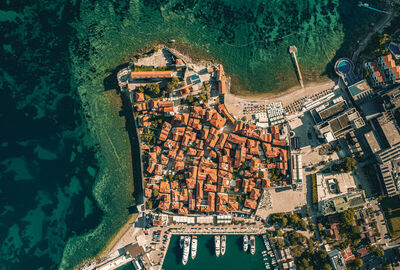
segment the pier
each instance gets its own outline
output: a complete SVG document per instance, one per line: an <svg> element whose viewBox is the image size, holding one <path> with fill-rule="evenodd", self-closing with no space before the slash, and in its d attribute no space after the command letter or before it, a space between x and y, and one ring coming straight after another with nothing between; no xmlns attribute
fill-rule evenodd
<svg viewBox="0 0 400 270"><path fill-rule="evenodd" d="M296 70L298 77L301 88L305 88L304 87L302 76L301 74L299 65L297 60L296 53L298 51L296 46L292 45L289 49L289 53L292 54L295 62L296 68Z"/></svg>

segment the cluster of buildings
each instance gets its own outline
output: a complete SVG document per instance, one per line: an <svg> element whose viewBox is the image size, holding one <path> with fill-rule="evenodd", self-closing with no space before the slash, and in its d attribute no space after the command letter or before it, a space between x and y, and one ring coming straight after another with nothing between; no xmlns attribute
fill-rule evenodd
<svg viewBox="0 0 400 270"><path fill-rule="evenodd" d="M158 136L158 144L151 148L147 145L142 145L145 155L146 170L148 177L147 186L145 190L145 197L150 198L157 194L158 209L166 211L174 211L185 216L190 212L213 213L226 213L245 209L250 210L256 208L263 189L271 186L271 170L274 170L273 174L282 176L282 184L289 185L288 154L287 139L281 138L278 126L273 126L268 133L252 124L247 124L242 121L237 121L233 118L222 103L216 109L205 106L194 106L186 113L175 114L172 118L164 120L161 131ZM225 125L228 119L233 124L233 130L225 131L229 128ZM148 117L144 114L141 119Z"/></svg>
<svg viewBox="0 0 400 270"><path fill-rule="evenodd" d="M391 54L382 56L378 57L376 61L368 62L366 64L366 68L368 72L368 77L373 87L379 87L396 83L396 82L400 82L400 66L396 65L395 60Z"/></svg>

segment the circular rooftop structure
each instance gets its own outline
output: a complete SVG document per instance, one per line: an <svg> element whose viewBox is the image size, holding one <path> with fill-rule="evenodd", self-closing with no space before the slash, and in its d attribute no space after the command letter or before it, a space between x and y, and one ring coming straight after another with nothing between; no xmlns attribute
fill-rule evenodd
<svg viewBox="0 0 400 270"><path fill-rule="evenodd" d="M335 64L335 72L340 76L345 76L345 77L352 73L354 68L353 64L351 60L346 58L340 58Z"/></svg>

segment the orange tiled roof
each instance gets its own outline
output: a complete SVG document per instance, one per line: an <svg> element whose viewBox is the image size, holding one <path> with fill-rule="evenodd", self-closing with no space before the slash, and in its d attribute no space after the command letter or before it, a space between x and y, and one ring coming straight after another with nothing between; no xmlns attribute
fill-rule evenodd
<svg viewBox="0 0 400 270"><path fill-rule="evenodd" d="M152 189L146 188L145 189L145 197L149 198L150 196L151 198L152 193Z"/></svg>
<svg viewBox="0 0 400 270"><path fill-rule="evenodd" d="M225 94L226 92L226 78L225 76L221 76L221 78L222 79L218 80L218 86L219 94Z"/></svg>
<svg viewBox="0 0 400 270"><path fill-rule="evenodd" d="M226 120L217 112L215 112L212 117L212 118L209 122L218 129L221 129L225 124Z"/></svg>
<svg viewBox="0 0 400 270"><path fill-rule="evenodd" d="M255 188L253 188L250 195L250 199L255 200L256 200L260 197L261 193L260 195L260 190L259 190Z"/></svg>
<svg viewBox="0 0 400 270"><path fill-rule="evenodd" d="M242 144L246 143L247 139L248 138L244 137L231 133L230 135L229 133L228 141L229 141L236 144Z"/></svg>
<svg viewBox="0 0 400 270"><path fill-rule="evenodd" d="M131 72L131 78L171 78L172 76L172 75L171 71L137 71L135 72Z"/></svg>
<svg viewBox="0 0 400 270"><path fill-rule="evenodd" d="M215 185L209 184L205 184L204 187L204 191L209 192L216 192L217 190L217 186Z"/></svg>
<svg viewBox="0 0 400 270"><path fill-rule="evenodd" d="M257 202L248 198L245 200L244 207L249 208L254 210L254 208L255 210L257 206Z"/></svg>
<svg viewBox="0 0 400 270"><path fill-rule="evenodd" d="M178 171L184 170L184 162L182 161L176 161L174 167L175 172L179 172Z"/></svg>
<svg viewBox="0 0 400 270"><path fill-rule="evenodd" d="M170 191L170 184L168 182L164 181L163 180L160 184L160 193L170 193L171 189Z"/></svg>
<svg viewBox="0 0 400 270"><path fill-rule="evenodd" d="M135 98L136 102L141 102L145 100L144 97L144 93L137 91L135 93Z"/></svg>

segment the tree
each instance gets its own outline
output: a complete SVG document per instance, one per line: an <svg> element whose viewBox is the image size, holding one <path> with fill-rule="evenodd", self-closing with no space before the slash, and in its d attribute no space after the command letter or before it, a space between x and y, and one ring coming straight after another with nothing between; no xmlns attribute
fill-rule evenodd
<svg viewBox="0 0 400 270"><path fill-rule="evenodd" d="M153 190L153 195L152 193L153 197L157 197L159 195L159 191L157 190Z"/></svg>
<svg viewBox="0 0 400 270"><path fill-rule="evenodd" d="M363 266L363 262L360 258L356 258L354 261L354 265L358 268L362 267Z"/></svg>
<svg viewBox="0 0 400 270"><path fill-rule="evenodd" d="M377 247L379 248L376 248L375 252L374 252L376 256L381 257L385 256L384 255L384 251L382 247Z"/></svg>
<svg viewBox="0 0 400 270"><path fill-rule="evenodd" d="M352 233L355 234L359 234L361 231L359 227L357 226L352 226Z"/></svg>
<svg viewBox="0 0 400 270"><path fill-rule="evenodd" d="M287 226L288 220L286 217L283 217L281 221L281 223L283 227Z"/></svg>
<svg viewBox="0 0 400 270"><path fill-rule="evenodd" d="M341 213L341 219L345 225L352 225L352 224L354 220L354 211L353 209L349 209L345 211L346 212Z"/></svg>
<svg viewBox="0 0 400 270"><path fill-rule="evenodd" d="M300 257L302 255L303 249L299 246L295 246L295 247L291 249L291 254L295 257Z"/></svg>
<svg viewBox="0 0 400 270"><path fill-rule="evenodd" d="M323 267L324 270L331 270L331 268L330 264L326 263L325 263Z"/></svg>
<svg viewBox="0 0 400 270"><path fill-rule="evenodd" d="M192 95L188 95L186 99L189 104L193 103L194 99Z"/></svg>
<svg viewBox="0 0 400 270"><path fill-rule="evenodd" d="M153 208L153 204L152 200L148 200L146 203L146 209L152 209Z"/></svg>

